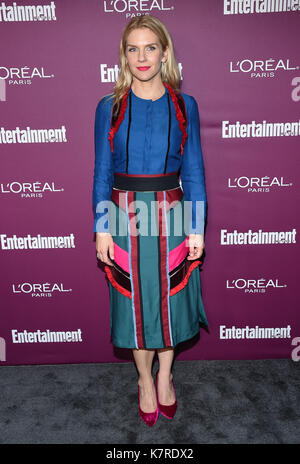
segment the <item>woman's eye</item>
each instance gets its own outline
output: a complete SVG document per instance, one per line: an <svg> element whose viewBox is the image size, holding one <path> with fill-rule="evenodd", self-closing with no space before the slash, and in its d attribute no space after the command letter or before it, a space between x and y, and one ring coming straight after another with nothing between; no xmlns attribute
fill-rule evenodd
<svg viewBox="0 0 300 464"><path fill-rule="evenodd" d="M154 50L155 50L155 46L150 46L146 48L151 51ZM134 47L130 48L129 47L129 52L135 51L137 49Z"/></svg>

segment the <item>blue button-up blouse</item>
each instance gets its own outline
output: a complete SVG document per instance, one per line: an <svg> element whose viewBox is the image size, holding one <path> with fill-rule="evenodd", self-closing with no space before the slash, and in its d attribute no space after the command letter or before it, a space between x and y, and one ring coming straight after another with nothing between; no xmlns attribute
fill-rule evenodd
<svg viewBox="0 0 300 464"><path fill-rule="evenodd" d="M170 96L171 122L170 143L167 164L166 173L180 170L180 177L185 199L192 202L192 216L189 226L189 233L203 233L206 216L207 201L205 183L204 168L200 138L200 127L198 106L194 97L181 92L185 102L187 113L187 135L182 156L180 149L182 134L176 115L175 108ZM130 132L128 150L128 174L160 174L164 172L166 155L168 146L169 110L167 98L168 90L165 86L165 93L159 99L155 100L140 98L130 89L132 100ZM126 173L126 147L129 111L127 106L124 119L115 135L112 154L108 136L110 128L113 99L108 99L109 96L105 96L97 104L95 118L95 158L93 192L94 226L93 232L97 232L97 221L103 214L96 211L98 203L105 200L110 201L114 179L114 172ZM202 202L202 221L196 223L196 201Z"/></svg>

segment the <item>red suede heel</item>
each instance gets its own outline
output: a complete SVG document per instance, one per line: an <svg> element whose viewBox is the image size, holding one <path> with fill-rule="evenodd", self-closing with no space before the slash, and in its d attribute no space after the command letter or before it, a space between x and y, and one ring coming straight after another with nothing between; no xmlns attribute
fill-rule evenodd
<svg viewBox="0 0 300 464"><path fill-rule="evenodd" d="M175 397L175 402L171 405L161 405L163 404L159 403L158 396L157 379L158 375L158 371L157 370L156 377L156 388L157 402L159 410L159 411L162 415L168 419L173 419L177 409L177 401L176 394L174 386L173 379L172 380L172 385Z"/></svg>
<svg viewBox="0 0 300 464"><path fill-rule="evenodd" d="M157 404L157 409L153 412L149 413L143 412L140 406L140 388L138 384L138 390L139 408L139 414L144 423L150 427L152 427L156 422L158 418L159 414L159 411L158 406Z"/></svg>

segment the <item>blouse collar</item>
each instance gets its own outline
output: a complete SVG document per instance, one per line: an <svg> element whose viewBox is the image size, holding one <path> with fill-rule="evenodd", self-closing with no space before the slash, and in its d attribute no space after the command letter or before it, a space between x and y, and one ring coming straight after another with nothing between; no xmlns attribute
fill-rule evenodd
<svg viewBox="0 0 300 464"><path fill-rule="evenodd" d="M143 102L150 102L154 103L158 102L162 100L166 97L168 90L165 86L165 91L163 95L157 99L156 100L141 98L136 95L133 91L131 87L130 86L130 90L133 97L137 100Z"/></svg>

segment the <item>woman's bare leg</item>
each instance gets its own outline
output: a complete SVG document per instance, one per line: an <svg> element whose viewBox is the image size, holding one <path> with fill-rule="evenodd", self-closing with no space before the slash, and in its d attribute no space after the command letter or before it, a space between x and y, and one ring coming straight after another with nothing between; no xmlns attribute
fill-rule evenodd
<svg viewBox="0 0 300 464"><path fill-rule="evenodd" d="M155 350L139 349L133 349L133 354L137 368L139 373L139 377L138 384L140 387L140 406L143 412L153 412L156 410L157 406L156 394L154 382L152 375L152 366Z"/></svg>
<svg viewBox="0 0 300 464"><path fill-rule="evenodd" d="M159 402L164 405L170 405L174 403L175 397L171 382L173 378L171 371L172 364L174 356L174 349L169 347L169 348L158 349L159 368L158 379L158 392Z"/></svg>

